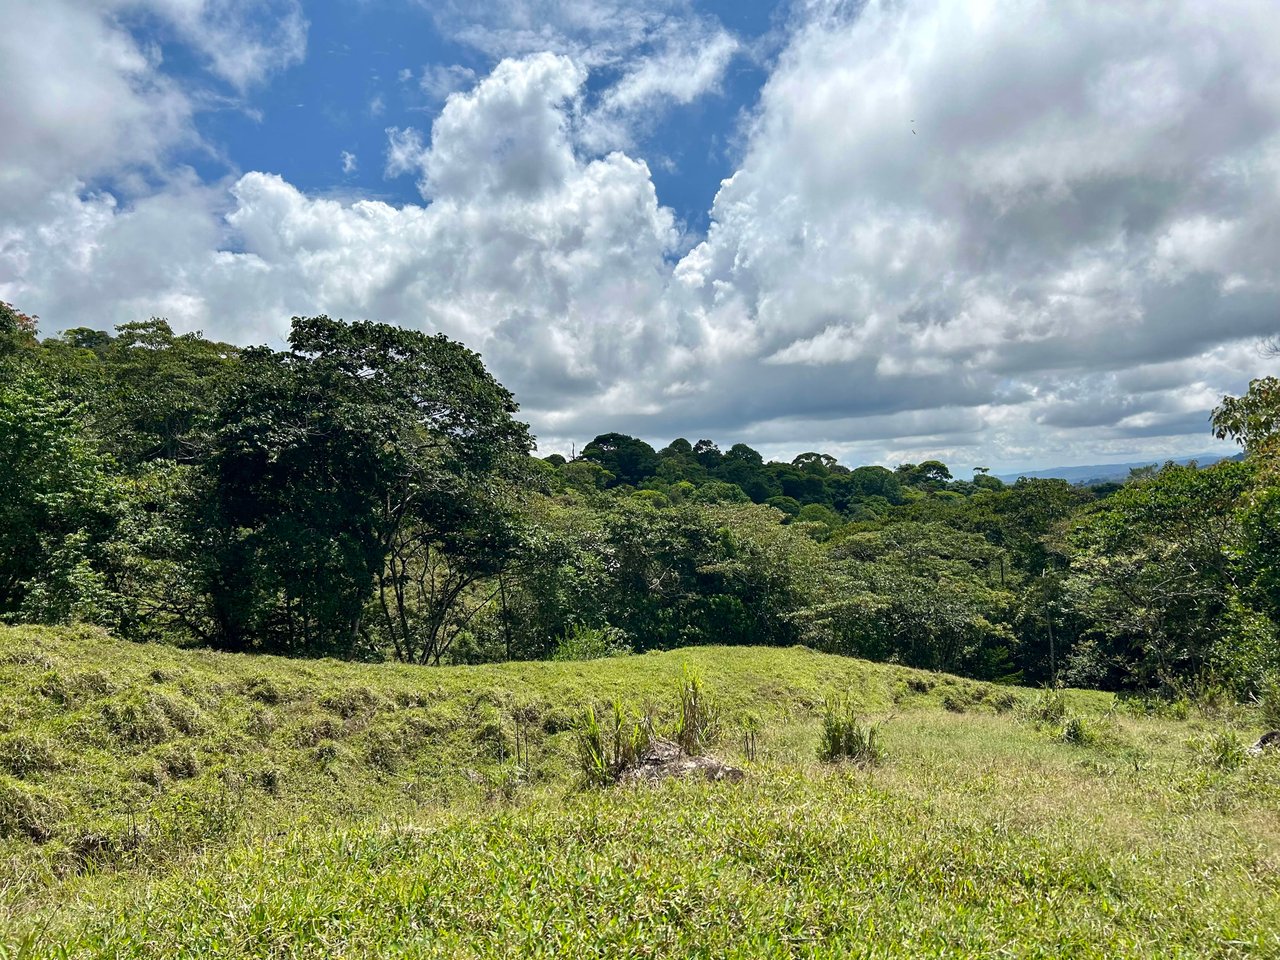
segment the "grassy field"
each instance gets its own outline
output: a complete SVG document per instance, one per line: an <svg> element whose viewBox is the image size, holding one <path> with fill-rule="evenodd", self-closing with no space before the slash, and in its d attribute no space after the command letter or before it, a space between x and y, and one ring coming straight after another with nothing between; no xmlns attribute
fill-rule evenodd
<svg viewBox="0 0 1280 960"><path fill-rule="evenodd" d="M503 957L1280 956L1280 757L1245 758L1242 747L1260 733L1256 716L1241 707L1125 703L1103 693L1069 690L1063 698L794 649L702 648L601 661L424 669L225 655L123 644L91 630L0 629L0 957ZM748 769L743 784L672 783L655 788L591 788L581 785L572 726L584 708L621 700L628 710L669 720L683 669L697 671L722 708L717 754ZM879 726L882 759L866 766L817 762L824 701L845 696ZM744 729L758 726L756 758L744 757Z"/></svg>

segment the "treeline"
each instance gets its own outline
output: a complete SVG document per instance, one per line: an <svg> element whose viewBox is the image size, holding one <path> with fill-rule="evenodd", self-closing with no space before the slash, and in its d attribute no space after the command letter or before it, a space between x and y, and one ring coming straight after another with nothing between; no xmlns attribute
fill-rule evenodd
<svg viewBox="0 0 1280 960"><path fill-rule="evenodd" d="M514 399L464 346L449 340L379 324L295 317L288 349L240 348L174 332L156 318L107 332L80 328L40 341L32 319L3 304L0 320L0 618L13 622L95 621L128 638L307 656L402 660L421 664L591 655L709 643L793 644L981 677L1123 688L1217 683L1244 694L1269 681L1280 665L1280 485L1275 466L1280 391L1269 377L1216 411L1214 430L1240 440L1249 456L1203 469L1170 465L1106 487L1080 488L1055 480L1025 479L1009 486L983 472L959 480L940 462L851 469L816 451L775 464L747 446L678 439L660 450L622 433L597 436L576 459L536 458Z"/></svg>

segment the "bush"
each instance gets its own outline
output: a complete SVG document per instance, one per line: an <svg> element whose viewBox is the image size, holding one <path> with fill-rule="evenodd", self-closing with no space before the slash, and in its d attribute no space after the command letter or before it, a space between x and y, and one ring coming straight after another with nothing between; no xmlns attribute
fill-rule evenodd
<svg viewBox="0 0 1280 960"><path fill-rule="evenodd" d="M580 661L622 656L632 652L624 633L616 628L609 626L598 628L577 624L571 627L560 640L551 658L555 661Z"/></svg>
<svg viewBox="0 0 1280 960"><path fill-rule="evenodd" d="M818 759L827 763L848 760L861 765L871 765L880 761L882 754L878 741L878 728L876 724L864 720L857 715L851 703L843 698L830 698L826 702L823 718L822 738L818 750Z"/></svg>
<svg viewBox="0 0 1280 960"><path fill-rule="evenodd" d="M1043 688L1038 695L1026 705L1025 716L1033 722L1055 725L1065 722L1067 713L1067 706L1065 697L1061 691L1050 688Z"/></svg>

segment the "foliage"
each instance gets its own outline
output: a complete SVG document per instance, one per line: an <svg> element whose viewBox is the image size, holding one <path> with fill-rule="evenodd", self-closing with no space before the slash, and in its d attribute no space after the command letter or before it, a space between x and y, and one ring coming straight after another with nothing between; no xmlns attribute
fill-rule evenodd
<svg viewBox="0 0 1280 960"><path fill-rule="evenodd" d="M113 641L97 630L0 629L0 725L22 717L22 735L39 745L0 752L27 757L22 776L0 776L0 806L12 827L0 842L0 946L10 955L122 957L187 956L216 943L224 956L370 956L399 953L447 956L795 956L798 936L812 955L1059 955L1065 942L1079 956L1273 955L1280 899L1265 870L1278 854L1266 823L1280 779L1276 758L1247 758L1235 769L1202 762L1194 737L1203 724L1149 716L1114 718L1123 749L1065 744L991 710L949 714L933 698L963 680L912 673L923 689L880 734L889 753L865 771L816 761L819 724L809 707L838 691L855 691L862 709L881 712L906 671L801 649L718 648L573 664L443 668L424 686L420 668L235 656ZM700 671L736 729L754 715L770 742L742 784L677 783L635 790L574 790L579 771L570 716L575 706L619 697L627 718L677 685L683 661ZM155 705L168 740L124 739L108 728L107 704ZM522 777L494 740L519 715L531 737ZM1114 701L1099 692L1064 691L1069 712L1096 726ZM1243 729L1215 727L1239 740Z"/></svg>
<svg viewBox="0 0 1280 960"><path fill-rule="evenodd" d="M514 400L483 368L478 357L453 341L374 323L347 324L318 317L295 319L287 354L255 349L243 352L241 378L228 398L209 452L211 527L208 546L216 564L207 577L219 645L235 651L254 647L291 652L352 654L366 636L365 612L375 578L388 637L401 659L438 663L446 645L442 613L479 575L497 572L510 548L510 529L487 505L485 476L528 450L527 428L513 420ZM443 586L434 555L450 558Z"/></svg>
<svg viewBox="0 0 1280 960"><path fill-rule="evenodd" d="M647 744L650 737L650 731L641 720L628 717L621 701L615 700L604 724L598 721L594 707L586 707L575 729L579 765L585 784L601 786L614 782L622 771L634 763L637 757Z"/></svg>
<svg viewBox="0 0 1280 960"><path fill-rule="evenodd" d="M556 661L584 661L625 655L631 652L630 647L621 631L608 626L597 628L574 624L566 632L557 645L550 659Z"/></svg>
<svg viewBox="0 0 1280 960"><path fill-rule="evenodd" d="M721 727L720 710L716 701L707 690L699 674L695 671L685 667L682 673L678 694L678 705L673 733L675 742L689 755L698 755L719 738Z"/></svg>
<svg viewBox="0 0 1280 960"><path fill-rule="evenodd" d="M878 740L878 728L876 724L862 720L850 700L840 697L827 698L822 718L822 732L818 750L818 758L826 764L846 760L863 766L877 764L882 758L882 753Z"/></svg>
<svg viewBox="0 0 1280 960"><path fill-rule="evenodd" d="M110 462L96 451L84 429L78 403L59 394L53 384L31 368L20 368L0 383L0 477L6 478L0 485L0 615L32 622L57 622L72 618L93 622L110 620L112 599L100 573L92 563L110 529L114 486L110 478Z"/></svg>

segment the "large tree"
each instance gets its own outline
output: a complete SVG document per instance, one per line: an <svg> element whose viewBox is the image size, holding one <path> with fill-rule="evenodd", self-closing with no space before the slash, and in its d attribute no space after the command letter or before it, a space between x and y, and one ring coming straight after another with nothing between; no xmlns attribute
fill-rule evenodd
<svg viewBox="0 0 1280 960"><path fill-rule="evenodd" d="M324 317L294 318L289 351L278 353L262 348L244 351L242 376L226 400L208 457L210 523L209 564L205 567L219 643L234 649L262 646L293 652L350 655L372 639L364 617L376 584L394 593L399 578L417 575L398 563L387 569L388 558L428 539L440 551L456 543L477 546L463 528L476 522L472 511L461 508L466 494L526 454L532 442L526 426L514 419L515 400L485 369L478 355L452 340L377 323L348 323Z"/></svg>

